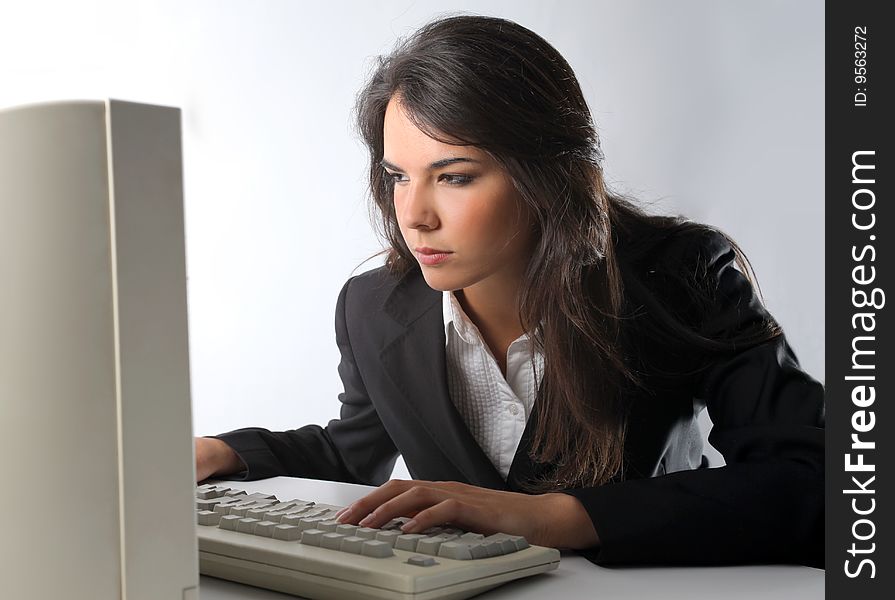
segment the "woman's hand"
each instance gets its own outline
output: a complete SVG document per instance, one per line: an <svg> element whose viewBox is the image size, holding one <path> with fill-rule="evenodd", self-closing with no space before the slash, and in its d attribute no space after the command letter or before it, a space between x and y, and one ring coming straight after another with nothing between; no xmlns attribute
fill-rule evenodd
<svg viewBox="0 0 895 600"><path fill-rule="evenodd" d="M580 502L574 497L561 493L534 495L489 489L456 482L393 479L339 512L336 517L339 521L377 529L395 517L409 516L413 519L402 527L403 533L417 533L434 526L448 523L459 528L488 535L499 532L523 536L531 544L550 547L587 548L597 545L599 541L590 519Z"/></svg>
<svg viewBox="0 0 895 600"><path fill-rule="evenodd" d="M214 475L227 475L245 470L245 466L232 448L224 442L215 438L195 437L196 482L202 481Z"/></svg>

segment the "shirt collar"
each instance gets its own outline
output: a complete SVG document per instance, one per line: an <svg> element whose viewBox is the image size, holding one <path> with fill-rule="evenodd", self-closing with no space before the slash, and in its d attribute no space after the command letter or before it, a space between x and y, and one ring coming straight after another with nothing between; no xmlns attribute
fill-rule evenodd
<svg viewBox="0 0 895 600"><path fill-rule="evenodd" d="M484 344L483 339L477 327L466 314L455 295L452 291L443 291L443 316L445 331L445 343L447 347L450 337L450 331L452 327L461 339L465 342L472 345L479 345ZM519 339L529 339L528 333L524 333Z"/></svg>
<svg viewBox="0 0 895 600"><path fill-rule="evenodd" d="M452 291L443 291L443 316L444 322L446 346L450 337L450 330L452 327L463 341L469 344L476 344L478 331L477 327L471 321L465 313L459 303L456 297Z"/></svg>

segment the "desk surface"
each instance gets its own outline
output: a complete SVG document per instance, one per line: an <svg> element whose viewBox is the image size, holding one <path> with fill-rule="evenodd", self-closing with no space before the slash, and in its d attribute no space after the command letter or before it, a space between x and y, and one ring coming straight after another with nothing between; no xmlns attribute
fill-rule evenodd
<svg viewBox="0 0 895 600"><path fill-rule="evenodd" d="M564 598L635 599L661 598L666 600L707 598L781 600L819 599L824 597L824 571L807 567L782 565L692 568L602 568L569 551L562 551L560 566L553 571L511 582L477 597L489 600L543 599L551 596ZM302 498L342 506L347 505L371 491L372 487L307 479L273 478L254 482L220 482L234 488L275 494L279 498ZM200 583L200 600L284 600L296 597L209 577L202 576Z"/></svg>

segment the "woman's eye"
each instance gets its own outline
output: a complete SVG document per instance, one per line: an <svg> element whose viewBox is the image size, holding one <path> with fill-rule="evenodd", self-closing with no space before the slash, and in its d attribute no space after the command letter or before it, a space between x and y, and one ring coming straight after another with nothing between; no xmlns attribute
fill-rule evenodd
<svg viewBox="0 0 895 600"><path fill-rule="evenodd" d="M439 178L440 181L445 181L448 185L455 186L460 186L465 185L473 181L476 178L473 176L457 174L442 174ZM385 171L385 177L393 183L403 183L407 181L401 178L405 177L399 173L393 173Z"/></svg>
<svg viewBox="0 0 895 600"><path fill-rule="evenodd" d="M441 176L449 185L453 185L460 186L467 184L473 181L474 177L466 175L452 175L446 174Z"/></svg>

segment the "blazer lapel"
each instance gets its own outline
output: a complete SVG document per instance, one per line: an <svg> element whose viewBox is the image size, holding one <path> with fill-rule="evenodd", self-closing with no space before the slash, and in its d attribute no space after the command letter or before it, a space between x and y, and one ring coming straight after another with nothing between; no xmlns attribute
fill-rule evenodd
<svg viewBox="0 0 895 600"><path fill-rule="evenodd" d="M383 310L403 326L402 331L384 347L380 354L381 364L400 394L410 413L415 415L422 426L422 431L431 437L444 455L430 460L447 459L464 475L470 484L493 489L507 489L507 485L472 435L450 398L447 381L444 324L441 308L442 293L429 287L419 270L415 268L402 278L386 299Z"/></svg>

